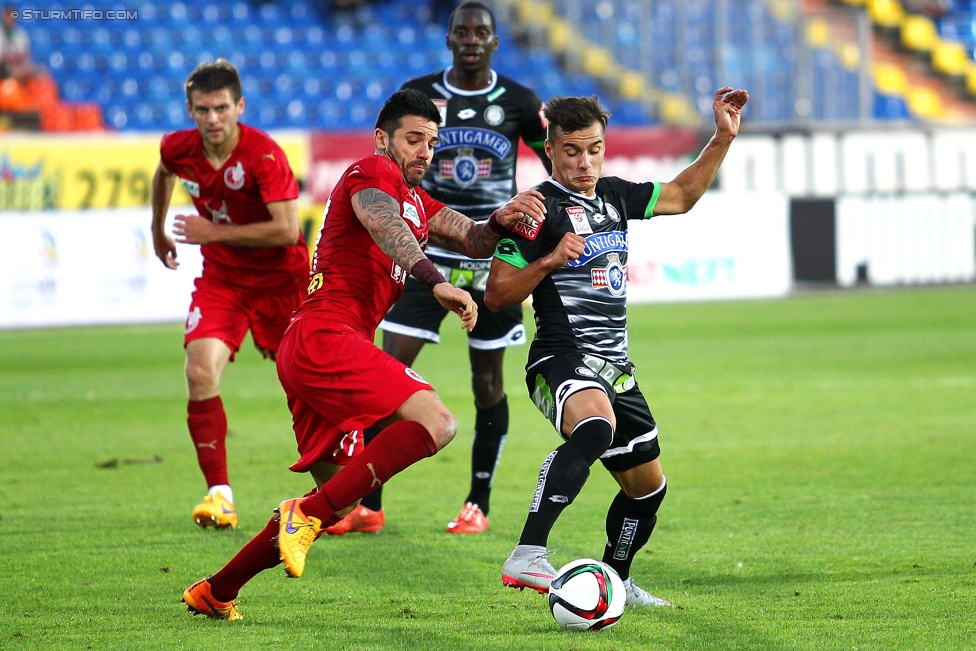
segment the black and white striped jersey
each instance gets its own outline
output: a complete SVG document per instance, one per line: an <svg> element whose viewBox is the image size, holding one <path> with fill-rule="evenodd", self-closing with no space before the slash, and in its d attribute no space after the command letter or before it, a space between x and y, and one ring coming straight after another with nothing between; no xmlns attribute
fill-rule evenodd
<svg viewBox="0 0 976 651"><path fill-rule="evenodd" d="M516 232L504 237L496 247L495 257L521 268L553 251L566 232L573 232L586 238L586 248L580 258L551 273L536 286L532 294L537 331L529 353L529 365L544 357L565 352L583 352L600 357L622 367L628 366L626 308L627 290L628 220L651 218L661 186L654 183L631 183L615 177L599 178L593 198L573 192L550 180L536 187L545 197L547 217L534 240Z"/></svg>

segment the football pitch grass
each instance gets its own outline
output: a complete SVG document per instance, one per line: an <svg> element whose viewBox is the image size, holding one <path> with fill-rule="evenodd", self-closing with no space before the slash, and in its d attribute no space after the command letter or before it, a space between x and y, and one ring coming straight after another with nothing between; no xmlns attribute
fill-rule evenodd
<svg viewBox="0 0 976 651"><path fill-rule="evenodd" d="M460 420L459 435L452 445L393 479L386 489L387 527L381 534L323 538L313 545L304 577L288 580L280 567L259 576L239 596L243 623L189 616L179 598L185 586L219 569L267 520L279 500L306 492L310 480L286 470L296 457L288 412L272 364L260 359L249 342L225 375L222 393L230 423L229 462L242 527L235 531L199 530L189 513L205 492L186 430L180 324L0 332L0 649L504 649L508 650L787 649L974 649L976 640L976 287L962 287L806 293L775 301L640 306L630 309L631 352L642 388L658 420L669 489L651 542L633 563L638 584L673 603L673 608L629 609L614 628L597 634L566 633L552 622L544 596L502 588L499 569L518 538L541 461L559 440L527 398L523 380L524 347L510 350L505 370L512 424L492 497L488 534L456 537L443 532L466 496L473 411L464 341L455 320L444 322L445 343L425 348L416 365ZM554 565L602 553L604 513L616 488L598 463L581 495L558 522L550 541Z"/></svg>

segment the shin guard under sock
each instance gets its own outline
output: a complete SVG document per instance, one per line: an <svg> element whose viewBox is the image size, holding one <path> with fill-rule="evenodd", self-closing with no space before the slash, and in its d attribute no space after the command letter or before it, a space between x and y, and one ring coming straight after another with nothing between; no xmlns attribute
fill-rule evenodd
<svg viewBox="0 0 976 651"><path fill-rule="evenodd" d="M509 411L507 403L507 397L503 396L499 402L489 408L477 409L472 449L471 466L471 487L466 502L471 502L479 506L484 515L488 516L491 487L504 445L509 423Z"/></svg>
<svg viewBox="0 0 976 651"><path fill-rule="evenodd" d="M374 488L387 482L390 478L419 460L433 455L437 450L436 444L427 429L417 421L398 421L382 430L367 447L320 488L316 494L304 499L301 503L302 512L308 517L316 517L324 522L330 519L334 514L359 500Z"/></svg>
<svg viewBox="0 0 976 651"><path fill-rule="evenodd" d="M666 478L663 484L655 491L648 495L640 498L630 498L621 491L617 495L609 508L606 520L607 543L602 560L615 569L622 579L628 579L632 562L636 554L648 542L657 520L656 514L665 496L667 489Z"/></svg>
<svg viewBox="0 0 976 651"><path fill-rule="evenodd" d="M203 473L208 487L223 484L229 484L227 468L226 452L227 418L219 395L208 399L199 401L190 400L187 407L188 415L187 421L189 431L195 447L199 466Z"/></svg>
<svg viewBox="0 0 976 651"><path fill-rule="evenodd" d="M240 589L255 576L262 571L275 567L281 562L277 539L279 531L279 522L273 517L263 529L248 542L223 568L210 578L213 596L220 601L229 602L236 598Z"/></svg>
<svg viewBox="0 0 976 651"><path fill-rule="evenodd" d="M546 546L549 533L563 509L575 499L588 478L590 466L607 450L613 438L613 427L607 419L600 417L591 417L578 423L569 440L550 454L542 466L533 500L519 541L519 545L531 545Z"/></svg>
<svg viewBox="0 0 976 651"><path fill-rule="evenodd" d="M382 508L382 497L383 489L381 485L361 499L361 505L373 511L380 511ZM380 428L373 427L364 429L364 441L365 445L369 445L374 438L378 435L381 430Z"/></svg>

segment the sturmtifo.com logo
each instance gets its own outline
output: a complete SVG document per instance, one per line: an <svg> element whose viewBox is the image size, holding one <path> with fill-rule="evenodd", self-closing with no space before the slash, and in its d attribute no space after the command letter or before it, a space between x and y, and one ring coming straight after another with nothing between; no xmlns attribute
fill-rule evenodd
<svg viewBox="0 0 976 651"><path fill-rule="evenodd" d="M109 9L105 10L93 9L60 9L42 10L30 8L19 10L10 10L9 14L12 19L28 21L68 20L72 21L85 20L138 20L138 10L120 9Z"/></svg>

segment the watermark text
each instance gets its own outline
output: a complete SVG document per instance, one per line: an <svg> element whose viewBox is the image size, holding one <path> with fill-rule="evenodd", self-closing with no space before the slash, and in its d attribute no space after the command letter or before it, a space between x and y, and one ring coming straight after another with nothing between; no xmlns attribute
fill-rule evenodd
<svg viewBox="0 0 976 651"><path fill-rule="evenodd" d="M21 10L9 10L9 16L15 20L34 21L67 20L71 21L86 20L138 20L138 10L120 9L99 10L95 9L64 9L42 10L26 8Z"/></svg>

